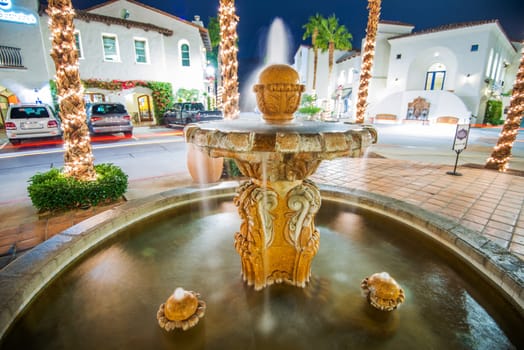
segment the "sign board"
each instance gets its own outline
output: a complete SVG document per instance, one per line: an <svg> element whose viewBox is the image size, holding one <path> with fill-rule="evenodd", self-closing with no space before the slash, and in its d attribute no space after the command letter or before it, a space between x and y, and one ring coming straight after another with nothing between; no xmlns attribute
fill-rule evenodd
<svg viewBox="0 0 524 350"><path fill-rule="evenodd" d="M454 141L453 145L452 150L461 152L460 151L466 149L469 134L470 124L458 124L456 130Z"/></svg>
<svg viewBox="0 0 524 350"><path fill-rule="evenodd" d="M12 0L0 0L0 21L5 21L17 23L28 24L36 24L37 22L36 16L32 13L20 12L13 10L12 5Z"/></svg>

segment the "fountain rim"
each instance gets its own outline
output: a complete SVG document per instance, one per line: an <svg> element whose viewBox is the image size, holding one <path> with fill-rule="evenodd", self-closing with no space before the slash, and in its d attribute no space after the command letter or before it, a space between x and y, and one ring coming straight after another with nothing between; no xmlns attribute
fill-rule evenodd
<svg viewBox="0 0 524 350"><path fill-rule="evenodd" d="M149 217L157 215L175 208L207 199L232 198L239 184L236 180L218 183L205 187L188 186L170 190L127 202L85 220L65 230L34 248L5 267L0 273L0 283L4 286L0 290L0 342L18 318L38 295L43 290L56 278L71 265L110 238L120 233L127 227ZM524 282L519 274L524 268L524 262L514 254L475 232L451 220L411 204L389 197L357 189L348 189L327 185L319 185L322 199L347 205L370 211L407 224L435 242L439 247L456 255L460 260L492 285L502 297L515 306L519 314L524 318Z"/></svg>

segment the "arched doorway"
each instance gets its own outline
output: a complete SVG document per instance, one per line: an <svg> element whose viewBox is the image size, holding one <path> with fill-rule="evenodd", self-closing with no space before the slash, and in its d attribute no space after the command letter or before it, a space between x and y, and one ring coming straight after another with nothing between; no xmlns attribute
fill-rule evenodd
<svg viewBox="0 0 524 350"><path fill-rule="evenodd" d="M2 86L0 86L0 128L4 128L5 126L5 119L7 111L9 105L12 104L20 103L20 102L16 95L15 95L8 89Z"/></svg>
<svg viewBox="0 0 524 350"><path fill-rule="evenodd" d="M141 95L137 97L137 98L139 113L139 121L141 122L148 121L152 121L153 117L151 112L151 108L150 97L147 95Z"/></svg>
<svg viewBox="0 0 524 350"><path fill-rule="evenodd" d="M446 74L446 66L441 63L433 63L428 69L426 73L425 90L443 90Z"/></svg>
<svg viewBox="0 0 524 350"><path fill-rule="evenodd" d="M7 96L1 95L0 96L0 128L4 128L5 124L5 118L8 105L9 105Z"/></svg>

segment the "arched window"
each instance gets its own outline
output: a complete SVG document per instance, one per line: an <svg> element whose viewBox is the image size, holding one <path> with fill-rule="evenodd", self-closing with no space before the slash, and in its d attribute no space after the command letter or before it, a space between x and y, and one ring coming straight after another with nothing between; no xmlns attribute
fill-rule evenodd
<svg viewBox="0 0 524 350"><path fill-rule="evenodd" d="M181 61L181 65L184 67L189 67L190 65L190 58L189 45L186 43L184 43L180 45Z"/></svg>
<svg viewBox="0 0 524 350"><path fill-rule="evenodd" d="M431 65L426 73L425 90L443 90L444 86L445 79L446 73L446 66L441 63L436 63Z"/></svg>

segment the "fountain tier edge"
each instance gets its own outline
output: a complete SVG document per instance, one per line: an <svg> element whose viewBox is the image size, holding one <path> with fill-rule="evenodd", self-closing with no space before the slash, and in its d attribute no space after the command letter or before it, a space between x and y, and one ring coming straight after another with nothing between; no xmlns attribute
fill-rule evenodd
<svg viewBox="0 0 524 350"><path fill-rule="evenodd" d="M186 142L193 144L212 157L225 157L235 159L242 168L244 163L254 163L286 161L307 160L318 162L346 156L355 157L360 157L371 144L377 142L377 132L372 126L360 124L324 123L316 121L298 120L285 124L268 124L254 118L192 124L186 125L185 132ZM294 178L306 177L305 174L295 174ZM286 177L286 175L274 175L278 178ZM261 177L261 174L253 174L253 177ZM313 173L316 167L308 172Z"/></svg>
<svg viewBox="0 0 524 350"><path fill-rule="evenodd" d="M81 258L89 256L92 251L108 240L117 236L128 228L150 218L167 213L175 208L210 200L230 200L239 184L235 182L226 182L204 188L185 187L164 192L142 199L132 201L88 219L66 230L38 246L13 262L0 272L0 342L9 333L9 329L39 295L50 283ZM324 201L347 205L376 213L411 226L425 238L435 242L445 251L458 258L463 264L491 286L497 295L508 302L514 310L515 315L514 319L521 325L524 317L523 306L523 264L521 260L484 238L450 220L441 217L407 203L364 191L342 189L325 185L319 187ZM239 281L222 281L223 284L231 284L240 287ZM150 315L151 321L155 324L154 315ZM151 305L154 310L158 305ZM178 283L174 280L173 287Z"/></svg>

